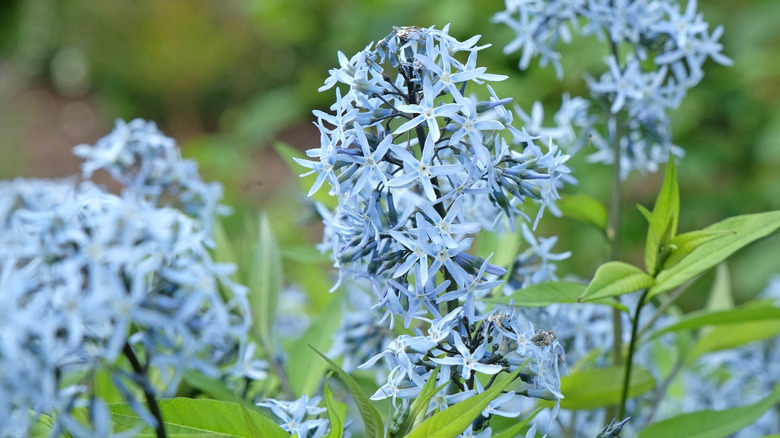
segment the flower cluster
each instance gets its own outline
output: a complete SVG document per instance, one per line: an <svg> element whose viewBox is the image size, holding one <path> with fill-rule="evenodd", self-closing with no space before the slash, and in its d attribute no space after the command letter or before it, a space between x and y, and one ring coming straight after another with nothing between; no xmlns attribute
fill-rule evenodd
<svg viewBox="0 0 780 438"><path fill-rule="evenodd" d="M562 184L574 182L565 163L568 159L549 138L537 145L538 135L513 127L513 114L505 107L512 99L501 99L486 82L505 79L477 65L478 36L462 42L450 37L447 29L402 27L350 58L339 52L340 68L332 69L321 91L336 87L336 101L328 112L314 111L321 136L321 147L306 152L310 159L297 161L318 175L309 195L327 183L329 193L339 199L334 211L318 206L325 225L323 248L331 250L342 278L348 276L366 281L374 295L374 308L385 310L378 324L389 319L390 330L398 316L408 328L414 320L425 323L427 335L415 326L415 336L400 335L360 367L369 368L384 357L389 372L374 399L390 397L408 404L437 366L441 368L437 381L452 383L451 392L442 391L441 408L485 389L476 374L495 375L522 367L523 383L490 406L484 414L520 415L520 411L510 407L520 395L559 400L559 365L562 352L552 332L523 329L516 324L515 312L484 314L480 299L502 283L496 279L507 270L468 253L475 235L483 230L500 231L514 228L519 219L527 219L527 198L539 205L534 226L546 208L553 208ZM485 426L481 420L471 426L468 433L479 433ZM354 352L346 338L339 352ZM485 100L466 93L483 91ZM363 320L355 323L368 328Z"/></svg>
<svg viewBox="0 0 780 438"><path fill-rule="evenodd" d="M320 418L320 416L326 412L326 409L319 406L320 398L316 397L310 398L304 394L301 398L290 402L273 399L265 399L256 405L270 409L281 421L281 427L292 435L301 438L324 438L329 432L330 428L330 424L327 418ZM347 431L343 437L349 438L350 434Z"/></svg>
<svg viewBox="0 0 780 438"><path fill-rule="evenodd" d="M0 183L0 397L0 436L23 436L29 426L30 410L56 415L57 425L80 437L92 433L70 415L77 406L89 407L96 435L107 434L109 412L93 392L94 386L84 373L102 368L108 371L114 384L146 421L153 425L156 421L130 391L127 384L143 382L148 389L170 395L176 389L184 371L192 369L214 377L234 361L248 331L248 304L245 288L229 280L234 266L214 263L205 244L211 240L209 229L177 209L152 204L151 200L162 202L162 186L155 196L141 197L133 185L120 196L109 193L87 181L77 186L71 181L18 180ZM147 139L136 128L150 126L139 120L127 125L120 122L116 132L107 138L115 140L133 126L133 144L174 144L155 130ZM170 175L169 162L155 163L149 156L143 163L118 160L111 168L130 178L126 164L135 170L154 169L148 175ZM139 356L146 366L159 370L160 379L154 389L137 368ZM212 214L202 202L199 209L189 212L203 220ZM119 366L119 356L131 358L132 370ZM177 182L182 187L191 187L192 175ZM181 193L181 205L195 199ZM127 156L122 148L117 149L117 157Z"/></svg>
<svg viewBox="0 0 780 438"><path fill-rule="evenodd" d="M587 79L593 100L576 102L577 108L586 110L572 112L570 108L562 108L555 120L564 126L573 123L581 128L581 139L588 139L600 150L589 157L595 162L614 163L615 155L610 146L610 140L619 142L621 175L625 178L631 170L656 171L658 163L666 160L670 152L679 155L683 151L672 144L668 111L677 107L687 91L703 78L703 63L710 58L722 65L731 65L731 60L722 54L722 45L718 41L723 32L721 25L711 32L697 9L697 0L689 1L683 13L675 0L644 0L540 1L506 0L506 9L494 15L493 21L509 26L517 36L504 48L505 54L522 50L519 67L526 70L534 57L538 56L543 67L552 62L559 79L563 74L558 47L559 42L570 43L573 33L596 36L610 45L611 53L606 60L608 70L597 79ZM607 126L607 141L595 133L595 123L605 115L618 115L626 119L624 128L613 116ZM621 55L618 50L629 49Z"/></svg>

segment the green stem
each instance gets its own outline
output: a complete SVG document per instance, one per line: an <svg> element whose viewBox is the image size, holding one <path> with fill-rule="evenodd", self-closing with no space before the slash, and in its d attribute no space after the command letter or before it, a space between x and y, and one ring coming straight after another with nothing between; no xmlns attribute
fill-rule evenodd
<svg viewBox="0 0 780 438"><path fill-rule="evenodd" d="M149 384L145 367L141 365L131 346L126 342L123 348L123 353L130 363L133 370L138 376L143 378L143 384L139 385L144 393L147 403L150 412L157 422L155 429L157 438L166 438L167 436L164 426L162 414L153 392Z"/></svg>
<svg viewBox="0 0 780 438"><path fill-rule="evenodd" d="M622 205L622 181L620 175L620 160L621 154L620 143L620 139L622 135L622 119L616 115L612 115L615 125L615 131L611 140L613 152L612 177L612 189L609 212L609 224L607 233L611 243L610 260L615 261L619 260L621 255L621 227ZM622 331L621 312L618 308L613 308L613 327L614 339L612 351L613 359L613 364L617 366L621 365L623 361L622 354Z"/></svg>
<svg viewBox="0 0 780 438"><path fill-rule="evenodd" d="M620 407L618 413L618 419L623 419L625 416L629 388L634 354L638 337L637 335L639 323L639 315L650 289L645 289L642 293L638 302L632 322L632 330L630 343L626 360Z"/></svg>

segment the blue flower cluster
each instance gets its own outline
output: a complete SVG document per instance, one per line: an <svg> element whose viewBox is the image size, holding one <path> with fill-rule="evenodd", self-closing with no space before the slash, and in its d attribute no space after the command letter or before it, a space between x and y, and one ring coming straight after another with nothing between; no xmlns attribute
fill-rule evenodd
<svg viewBox="0 0 780 438"><path fill-rule="evenodd" d="M573 183L566 156L547 138L539 145L540 136L512 127L513 115L505 106L512 100L499 98L486 82L505 79L477 65L478 36L461 42L448 35L448 29L401 27L350 58L339 52L340 67L332 70L321 91L335 87L336 101L328 112L314 111L321 136L321 147L307 151L309 159L297 161L318 176L309 195L327 184L329 194L338 197L338 205L333 211L317 206L325 224L323 249L331 250L340 274L335 289L346 276L367 283L374 297L373 309L384 309L381 318L353 315L350 324L361 326L360 336L343 336L335 352L365 357L367 353L374 353L360 368L372 368L381 358L389 371L374 399L391 398L407 407L438 366L437 384L449 383L439 396L441 409L485 389L477 375L493 376L521 368L522 385L493 402L483 415L520 416L517 399L524 396L560 400L561 348L552 332L519 326L515 310L486 312L479 300L503 283L497 279L507 270L468 253L475 235L481 231L513 230L520 219L532 222L525 212L528 198L539 204L534 227L546 208L553 208L563 183ZM426 326L425 332L415 325L413 334L383 339L397 317L408 329L416 319ZM467 433L478 432L486 427L481 419ZM484 91L486 101L466 93ZM365 341L373 348L356 348ZM378 341L385 347L375 350Z"/></svg>
<svg viewBox="0 0 780 438"><path fill-rule="evenodd" d="M220 188L202 182L190 162L181 160L172 140L163 136L153 125L139 120L126 124L118 122L116 131L93 148L78 146L76 152L89 158L84 167L86 173L103 166L129 186L119 197L87 181L77 185L72 181L18 180L0 183L0 411L0 436L26 436L33 411L55 416L57 427L78 436L109 436L111 415L103 402L95 396L90 376L99 369L107 372L118 389L149 424L157 422L127 386L138 383L152 391L170 395L177 387L185 370L196 370L214 378L225 372L253 372L265 365L251 360L232 370L238 351L243 351L250 315L245 289L228 278L235 266L215 263L209 254L210 228ZM134 352L160 374L154 387L135 371L118 366L120 356ZM88 407L92 422L88 427L72 415L78 407ZM171 196L170 205L187 209L194 218L175 208L164 206Z"/></svg>
<svg viewBox="0 0 780 438"><path fill-rule="evenodd" d="M506 9L494 15L493 21L509 26L517 37L504 48L505 53L522 52L519 64L520 69L528 68L532 59L538 56L542 67L552 63L559 78L563 75L558 46L560 42L569 43L574 33L596 36L610 45L611 53L606 60L608 70L597 79L587 79L593 100L565 98L556 120L559 125L580 127L579 146L588 140L599 149L588 158L594 162L613 163L615 158L609 142L619 138L621 152L619 165L623 179L633 170L656 172L658 163L666 161L670 152L679 156L684 152L672 143L668 110L677 108L687 91L703 78L703 63L710 58L721 65L731 65L732 61L722 54L723 45L718 41L724 31L721 25L709 33L709 26L697 11L697 0L689 0L683 13L675 0L557 0L553 1L523 0L505 0ZM596 124L610 114L620 114L627 125L620 130L613 116L607 125L606 140L596 131Z"/></svg>

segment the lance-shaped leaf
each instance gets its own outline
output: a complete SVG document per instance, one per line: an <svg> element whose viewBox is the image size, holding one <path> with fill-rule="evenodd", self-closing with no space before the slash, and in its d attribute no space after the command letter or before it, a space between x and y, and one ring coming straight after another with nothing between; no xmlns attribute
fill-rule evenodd
<svg viewBox="0 0 780 438"><path fill-rule="evenodd" d="M597 200L589 196L582 194L576 194L565 196L555 203L565 217L584 223L592 225L603 231L606 229L608 216L607 211L603 204Z"/></svg>
<svg viewBox="0 0 780 438"><path fill-rule="evenodd" d="M397 433L391 434L393 436L404 437L414 427L423 421L425 415L431 398L439 391L445 387L447 382L435 388L434 387L440 366L437 366L428 378L419 394L411 404L409 414L399 428Z"/></svg>
<svg viewBox="0 0 780 438"><path fill-rule="evenodd" d="M247 409L236 403L205 399L173 398L158 401L168 436L194 437L215 436L225 437L268 438L290 438L290 435L274 422L255 411ZM120 430L126 430L143 424L139 417L127 403L109 405L113 420ZM150 426L145 426L140 436L155 436Z"/></svg>
<svg viewBox="0 0 780 438"><path fill-rule="evenodd" d="M729 436L752 424L780 400L780 386L776 386L772 393L766 398L750 405L719 411L702 411L685 414L651 424L639 433L638 438L651 438L655 437L674 438L720 438Z"/></svg>
<svg viewBox="0 0 780 438"><path fill-rule="evenodd" d="M622 295L651 287L654 283L654 279L639 268L626 263L613 261L604 264L597 269L593 279L581 296L578 299L578 301L591 301L602 298Z"/></svg>
<svg viewBox="0 0 780 438"><path fill-rule="evenodd" d="M573 373L569 376L561 378L561 392L566 396L561 402L561 407L567 409L592 409L600 407L616 405L621 401L623 378L625 371L623 367L610 367L599 369L591 369ZM636 367L632 371L629 386L629 397L635 397L653 388L655 384L653 376L646 370Z"/></svg>
<svg viewBox="0 0 780 438"><path fill-rule="evenodd" d="M656 277L656 283L651 287L647 299L677 287L712 268L726 259L738 250L759 239L775 232L780 228L780 211L767 212L733 217L716 223L703 230L713 232L729 232L723 236L700 245L675 265L658 273Z"/></svg>
<svg viewBox="0 0 780 438"><path fill-rule="evenodd" d="M443 411L438 412L411 431L405 438L455 438L465 430L481 413L517 376L521 368L519 368L508 376L498 379L484 392L456 404Z"/></svg>
<svg viewBox="0 0 780 438"><path fill-rule="evenodd" d="M564 281L555 281L536 284L517 290L510 295L484 299L483 301L489 302L497 304L508 305L512 302L517 306L522 307L541 307L556 303L575 303L586 289L586 285L579 283ZM612 298L594 299L593 303L609 305L624 311L628 311L628 309Z"/></svg>
<svg viewBox="0 0 780 438"><path fill-rule="evenodd" d="M679 217L679 190L677 180L676 168L674 158L670 155L667 165L663 184L655 203L652 214L643 207L639 206L640 211L648 221L649 225L645 249L645 262L646 270L652 275L656 273L659 260L659 253L669 246L670 242L676 235Z"/></svg>
<svg viewBox="0 0 780 438"><path fill-rule="evenodd" d="M713 325L721 325L734 324L746 322L769 321L780 321L780 308L769 305L765 307L740 308L720 311L702 311L691 313L681 318L676 322L665 327L655 332L651 335L651 339L669 332L674 332L682 330L690 330Z"/></svg>
<svg viewBox="0 0 780 438"><path fill-rule="evenodd" d="M760 320L724 325L719 325L701 336L687 354L686 358L689 363L693 363L696 358L702 355L710 352L733 348L753 342L770 338L780 333L780 319L765 319Z"/></svg>
<svg viewBox="0 0 780 438"><path fill-rule="evenodd" d="M267 215L262 213L259 218L257 243L253 253L248 283L250 304L252 313L253 325L263 342L264 346L270 345L270 332L275 316L277 301L282 285L282 263L277 244Z"/></svg>
<svg viewBox="0 0 780 438"><path fill-rule="evenodd" d="M371 403L370 399L363 391L358 383L346 372L334 362L313 347L310 347L325 360L338 375L352 395L364 423L367 438L382 438L384 431L384 426L379 413Z"/></svg>
<svg viewBox="0 0 780 438"><path fill-rule="evenodd" d="M512 425L512 426L497 434L491 438L514 438L519 435L520 435L523 430L537 414L547 407L542 406L538 408L528 416L521 421Z"/></svg>
<svg viewBox="0 0 780 438"><path fill-rule="evenodd" d="M682 260L698 247L706 243L735 232L725 230L721 231L717 230L699 230L678 235L671 240L669 248L670 252L668 256L663 262L663 269L668 269L674 266Z"/></svg>
<svg viewBox="0 0 780 438"><path fill-rule="evenodd" d="M344 432L346 412L346 404L338 401L334 399L333 394L326 380L324 384L324 399L327 410L328 417L330 425L330 430L328 434L325 438L341 438Z"/></svg>

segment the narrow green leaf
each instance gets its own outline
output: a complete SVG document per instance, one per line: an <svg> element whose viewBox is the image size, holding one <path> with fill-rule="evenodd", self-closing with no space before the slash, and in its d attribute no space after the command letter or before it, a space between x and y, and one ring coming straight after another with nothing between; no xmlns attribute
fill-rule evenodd
<svg viewBox="0 0 780 438"><path fill-rule="evenodd" d="M359 385L351 376L335 363L322 353L311 347L314 351L322 357L331 367L336 372L347 387L354 399L364 423L367 438L381 438L384 433L384 426L382 422L380 414L372 404L368 396L362 390Z"/></svg>
<svg viewBox="0 0 780 438"><path fill-rule="evenodd" d="M271 327L274 321L278 296L282 286L282 264L276 241L267 215L263 213L259 217L257 242L253 254L248 286L250 287L249 298L252 312L253 324L265 344L269 344Z"/></svg>
<svg viewBox="0 0 780 438"><path fill-rule="evenodd" d="M500 395L502 390L512 383L519 372L520 368L509 375L495 381L490 388L479 394L454 405L443 411L436 413L411 431L405 438L454 438L463 432L491 402Z"/></svg>
<svg viewBox="0 0 780 438"><path fill-rule="evenodd" d="M566 396L561 401L561 408L570 409L591 409L619 404L621 398L624 372L624 367L610 367L606 368L584 370L561 378L561 393ZM629 386L629 397L635 397L652 389L655 384L652 374L644 369L634 367L631 374L631 380Z"/></svg>
<svg viewBox="0 0 780 438"><path fill-rule="evenodd" d="M226 384L221 380L209 377L202 373L190 370L184 373L184 381L190 386L210 396L214 399L226 401L233 401L236 397L236 393L228 388Z"/></svg>
<svg viewBox="0 0 780 438"><path fill-rule="evenodd" d="M242 413L243 406L232 402L202 399L175 398L158 401L161 409L166 431L170 437L201 437L205 436L220 437L236 437L253 438L252 429L259 431L260 438L290 438L290 435L274 422L258 413L252 410L246 410L246 417ZM127 403L109 405L114 422L121 427L128 428L141 424L141 420ZM154 436L152 431L147 425L139 436ZM247 418L255 427L251 429L247 422Z"/></svg>
<svg viewBox="0 0 780 438"><path fill-rule="evenodd" d="M656 269L660 243L660 231L658 231L662 226L654 215L643 206L638 204L637 208L647 221L648 223L648 232L646 240L644 257L645 259L645 268L649 273L654 274Z"/></svg>
<svg viewBox="0 0 780 438"><path fill-rule="evenodd" d="M780 386L776 386L771 395L755 404L719 411L702 411L685 414L651 424L639 433L638 438L652 438L656 437L673 438L720 438L729 436L752 424L769 409L776 405L780 398Z"/></svg>
<svg viewBox="0 0 780 438"><path fill-rule="evenodd" d="M295 161L295 159L312 160L304 153L293 147L283 142L276 142L274 145L275 150L284 161L292 172L297 175L304 174L311 170L304 167ZM338 203L338 198L328 195L328 189L329 185L326 181L321 188L311 196L315 200L322 203L327 207L331 209L336 207ZM300 177L300 185L304 193L308 193L313 186L317 178L317 174L308 175Z"/></svg>
<svg viewBox="0 0 780 438"><path fill-rule="evenodd" d="M509 305L511 300L514 300L514 305L522 307L541 307L556 303L573 303L577 302L577 298L582 295L587 286L580 283L561 281L555 282L548 282L532 285L516 291L511 295L507 296L501 296L485 299L485 301L497 304ZM593 303L609 305L628 312L628 309L612 298L594 299Z"/></svg>
<svg viewBox="0 0 780 438"><path fill-rule="evenodd" d="M603 204L597 200L584 194L576 194L565 196L555 203L562 212L564 217L595 226L601 230L605 230L607 226L607 210Z"/></svg>
<svg viewBox="0 0 780 438"><path fill-rule="evenodd" d="M655 284L651 288L647 299L672 289L701 274L725 260L735 252L747 245L759 239L775 232L780 228L780 211L768 212L732 217L709 226L704 230L719 232L734 232L717 239L704 243L675 265L658 273Z"/></svg>
<svg viewBox="0 0 780 438"><path fill-rule="evenodd" d="M652 333L650 337L652 339L669 332L675 332L683 330L690 330L712 325L728 325L737 323L775 320L780 321L780 309L772 306L767 307L747 308L738 308L734 309L713 311L707 310L691 313L681 318L676 322Z"/></svg>
<svg viewBox="0 0 780 438"><path fill-rule="evenodd" d="M599 267L596 272L593 279L581 296L578 299L578 301L592 301L601 298L621 295L633 292L650 287L654 284L654 279L639 268L626 263L613 261L604 264Z"/></svg>
<svg viewBox="0 0 780 438"><path fill-rule="evenodd" d="M670 241L675 237L677 229L679 216L679 190L677 180L676 168L674 158L670 155L667 164L663 184L655 203L651 217L643 207L639 207L640 212L645 216L649 223L648 233L646 238L645 257L646 271L653 276L657 270L659 252L669 247Z"/></svg>
<svg viewBox="0 0 780 438"><path fill-rule="evenodd" d="M346 413L346 404L335 400L332 392L326 380L324 384L324 395L330 426L330 430L328 434L325 438L342 438L344 429Z"/></svg>
<svg viewBox="0 0 780 438"><path fill-rule="evenodd" d="M241 410L241 414L248 431L251 438L263 438L263 434L258 428L257 424L252 420L251 415L247 409L243 404L239 403Z"/></svg>
<svg viewBox="0 0 780 438"><path fill-rule="evenodd" d="M220 263L236 263L239 261L232 243L228 237L221 220L216 220L214 223L214 241L215 245L214 252L214 260Z"/></svg>
<svg viewBox="0 0 780 438"><path fill-rule="evenodd" d="M705 243L712 241L730 234L735 234L731 231L719 231L700 230L681 234L672 239L670 246L671 251L667 259L663 263L663 269L668 269L674 266L687 256L694 250Z"/></svg>
<svg viewBox="0 0 780 438"><path fill-rule="evenodd" d="M501 432L493 436L492 438L514 438L518 435L522 433L523 429L527 427L531 420L540 412L547 407L539 407L533 412L528 416L521 421L508 428Z"/></svg>
<svg viewBox="0 0 780 438"><path fill-rule="evenodd" d="M734 300L732 295L730 274L727 263L723 262L717 266L716 271L715 279L711 288L706 307L707 310L724 310L734 308Z"/></svg>
<svg viewBox="0 0 780 438"><path fill-rule="evenodd" d="M409 414L399 428L398 432L392 435L403 437L417 424L421 423L425 415L431 398L448 384L446 383L437 388L434 387L440 366L437 366L428 378L419 394L411 404Z"/></svg>
<svg viewBox="0 0 780 438"><path fill-rule="evenodd" d="M317 318L300 338L294 342L289 350L289 359L285 366L293 392L298 396L306 394L312 396L317 389L328 367L327 363L317 359L315 353L307 346L311 345L315 349L324 351L328 350L332 344L333 336L340 324L341 300L333 298L326 308L318 314Z"/></svg>
<svg viewBox="0 0 780 438"><path fill-rule="evenodd" d="M699 356L710 352L733 348L753 342L770 338L780 333L780 319L762 320L723 325L719 325L715 327L710 331L702 335L697 341L686 357L689 363Z"/></svg>

